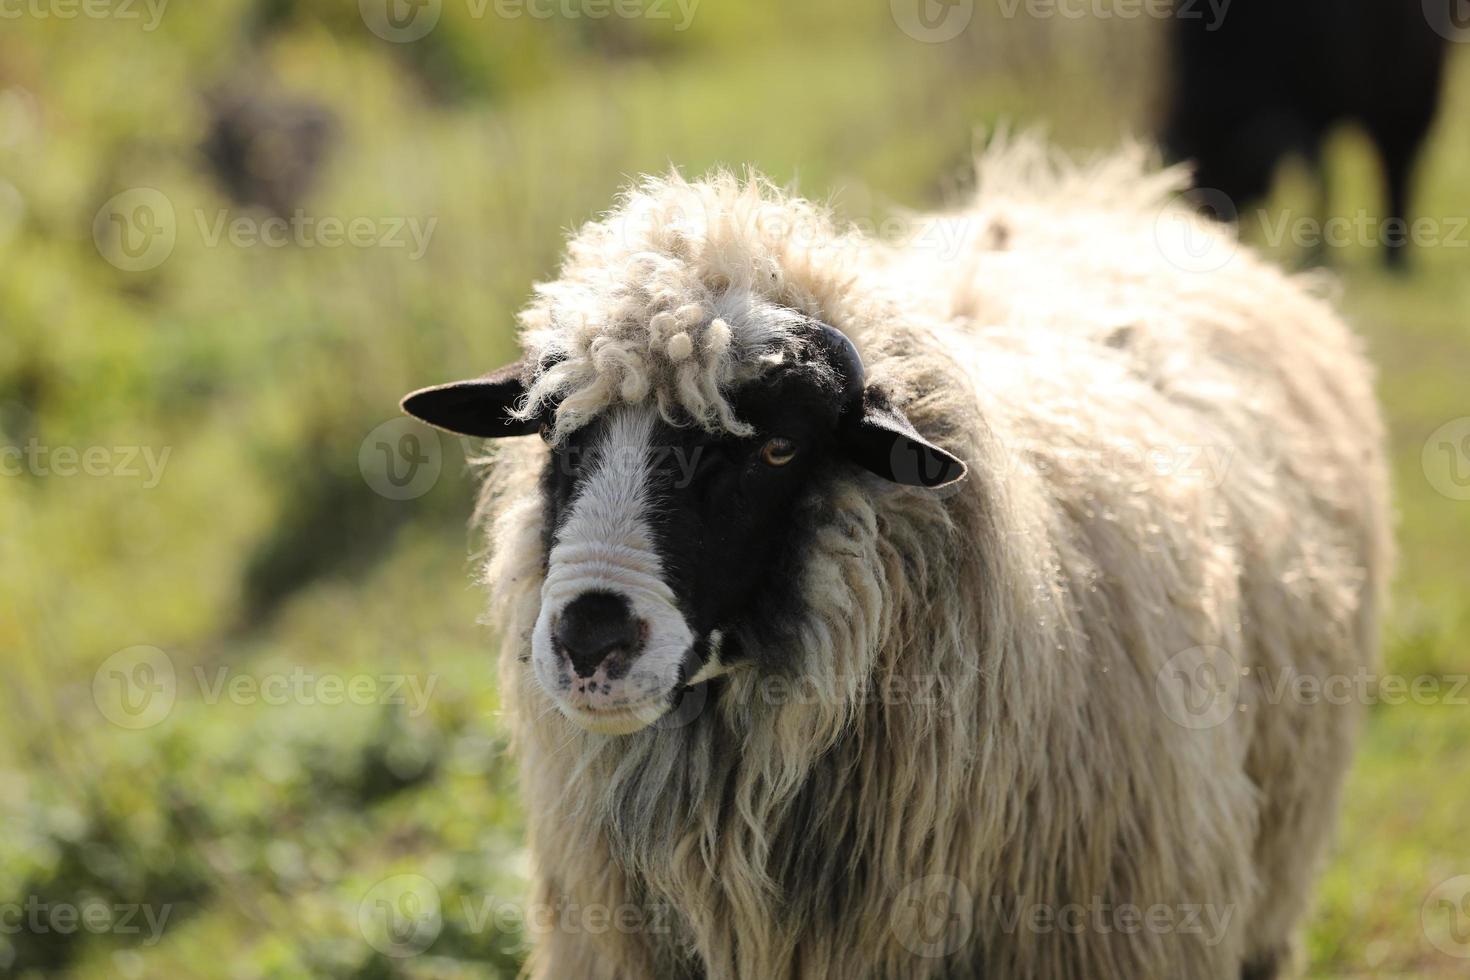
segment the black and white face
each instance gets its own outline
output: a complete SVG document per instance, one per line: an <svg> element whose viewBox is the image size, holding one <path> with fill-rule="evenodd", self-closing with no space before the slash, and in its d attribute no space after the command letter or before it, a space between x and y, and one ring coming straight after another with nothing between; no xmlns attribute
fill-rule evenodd
<svg viewBox="0 0 1470 980"><path fill-rule="evenodd" d="M838 339L834 345L815 345L819 358L780 367L729 396L736 414L754 433L740 436L669 424L652 404L616 405L551 447L541 481L544 517L545 575L538 618L532 633L531 663L535 676L565 716L588 731L623 735L650 725L671 710L683 692L746 660L801 614L797 580L805 543L830 480L855 464L898 483L938 486L963 477L964 464L919 436L876 388L864 388L856 352L830 328L822 328ZM511 420L506 412L523 393L517 373L419 391L405 400L404 409L432 424L478 436L523 433L541 428L546 420Z"/></svg>

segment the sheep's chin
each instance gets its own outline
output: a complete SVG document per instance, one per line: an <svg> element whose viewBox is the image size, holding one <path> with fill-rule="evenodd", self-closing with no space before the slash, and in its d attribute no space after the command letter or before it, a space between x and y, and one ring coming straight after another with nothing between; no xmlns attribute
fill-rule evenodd
<svg viewBox="0 0 1470 980"><path fill-rule="evenodd" d="M647 728L668 713L670 706L667 697L661 697L630 709L626 708L592 711L574 707L556 699L556 704L562 715L579 728L590 733L610 736L629 735Z"/></svg>

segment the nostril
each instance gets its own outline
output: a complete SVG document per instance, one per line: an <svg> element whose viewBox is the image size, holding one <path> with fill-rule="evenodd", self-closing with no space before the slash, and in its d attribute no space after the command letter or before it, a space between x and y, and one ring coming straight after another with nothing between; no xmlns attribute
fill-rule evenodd
<svg viewBox="0 0 1470 980"><path fill-rule="evenodd" d="M590 677L608 658L618 654L630 659L642 648L644 636L644 625L634 615L627 598L608 592L588 592L577 597L563 609L553 629L553 637L569 659L574 673L581 677Z"/></svg>

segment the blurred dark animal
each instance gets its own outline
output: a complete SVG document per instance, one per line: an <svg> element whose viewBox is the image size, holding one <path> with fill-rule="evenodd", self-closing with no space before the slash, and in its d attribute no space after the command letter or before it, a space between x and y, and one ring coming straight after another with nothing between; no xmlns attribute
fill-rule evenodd
<svg viewBox="0 0 1470 980"><path fill-rule="evenodd" d="M263 208L283 218L296 210L314 183L336 131L336 119L327 107L298 98L265 95L245 87L220 89L207 97L210 121L201 149L219 185L237 204Z"/></svg>
<svg viewBox="0 0 1470 980"><path fill-rule="evenodd" d="M1170 37L1171 97L1162 140L1172 159L1195 161L1197 187L1221 191L1238 207L1267 195L1276 166L1289 155L1300 155L1318 177L1324 204L1328 196L1320 152L1328 132L1339 123L1356 122L1365 129L1381 157L1387 188L1389 220L1407 222L1412 170L1439 101L1451 0L1444 0L1443 21L1430 24L1438 9L1422 0L1235 0L1219 10L1188 0L1179 0ZM1385 259L1390 266L1402 266L1407 224L1384 225Z"/></svg>

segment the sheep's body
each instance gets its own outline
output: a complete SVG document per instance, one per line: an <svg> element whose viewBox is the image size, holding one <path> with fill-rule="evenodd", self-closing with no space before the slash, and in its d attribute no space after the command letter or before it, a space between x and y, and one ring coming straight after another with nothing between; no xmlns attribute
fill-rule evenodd
<svg viewBox="0 0 1470 980"><path fill-rule="evenodd" d="M810 510L816 536L799 587L810 609L785 657L797 687L740 668L710 685L702 711L624 738L587 734L559 716L523 661L539 600L543 552L536 483L546 449L529 439L500 453L481 505L493 539L488 576L504 637L501 684L512 713L533 835L535 901L572 909L539 936L531 965L536 977L843 977L1231 978L1272 969L1289 947L1328 839L1358 716L1354 706L1281 697L1283 677L1358 676L1374 664L1377 601L1390 560L1381 429L1360 347L1321 298L1243 251L1213 272L1191 272L1169 262L1171 228L1229 250L1229 234L1163 207L1179 175L1150 173L1130 154L1076 170L1025 143L982 159L980 192L968 210L932 219L906 248L834 233L820 214L769 189L723 177L704 183L650 182L606 222L581 231L559 281L539 289L522 334L529 355L565 358L532 393L569 395L562 411L587 417L621 398L655 398L721 426L720 385L752 365L736 355L770 304L820 318L855 338L872 379L897 388L916 427L970 462L970 479L949 492L895 489L860 474L843 475ZM687 327L704 359L693 369L666 362L667 331ZM1212 664L1225 694L1194 715L1182 698L1207 694ZM625 910L622 925L593 928L578 917L598 908ZM720 312L734 337L711 335L710 312Z"/></svg>

